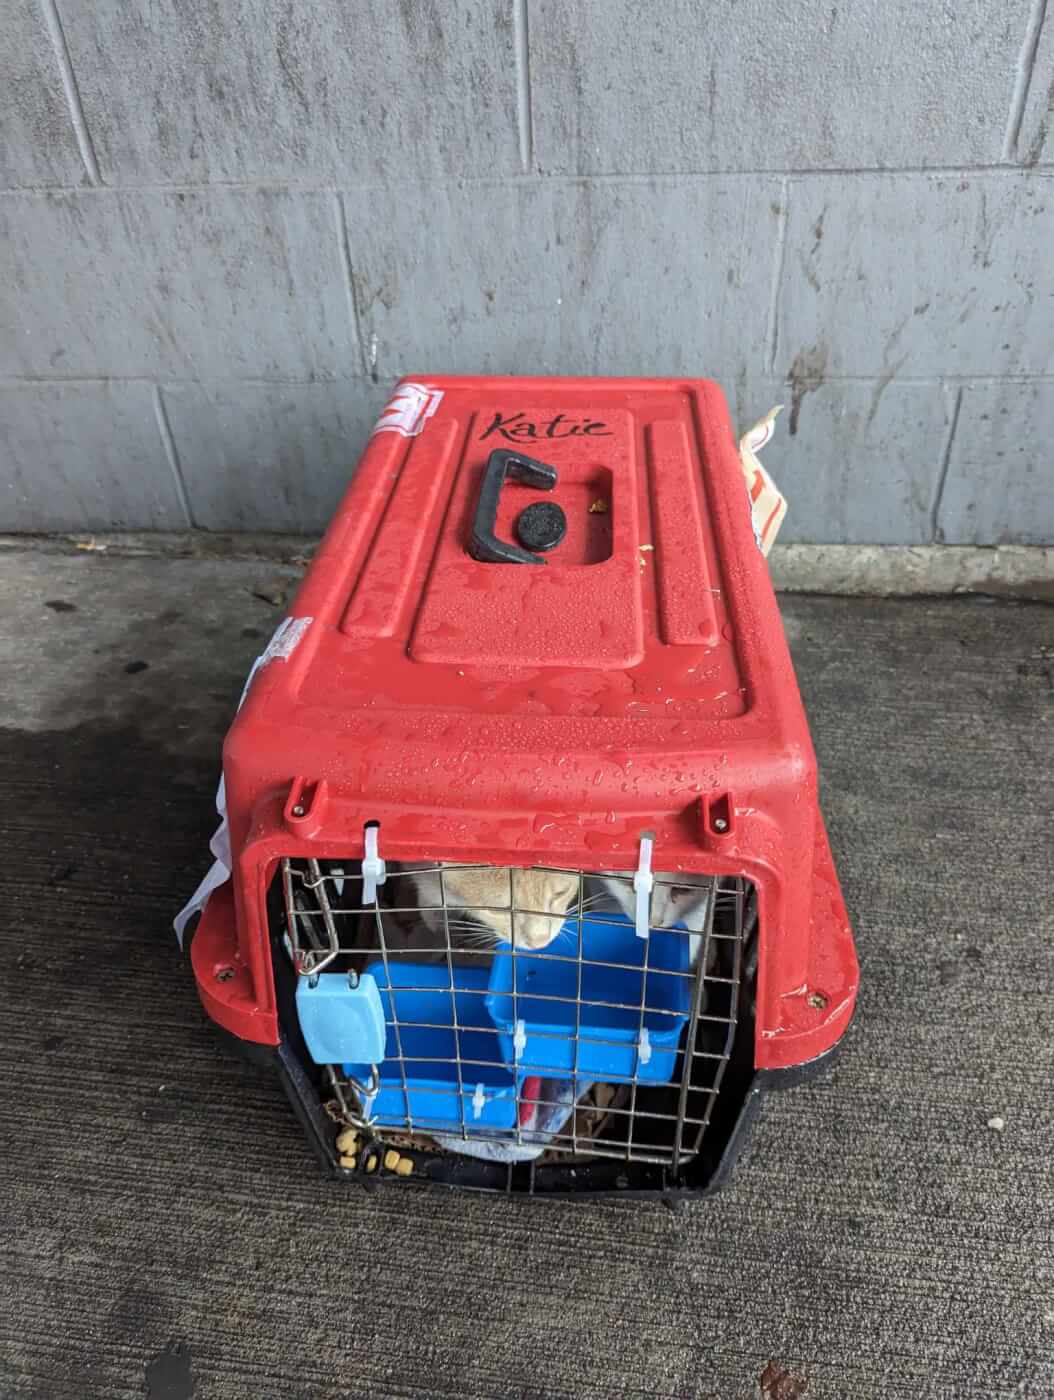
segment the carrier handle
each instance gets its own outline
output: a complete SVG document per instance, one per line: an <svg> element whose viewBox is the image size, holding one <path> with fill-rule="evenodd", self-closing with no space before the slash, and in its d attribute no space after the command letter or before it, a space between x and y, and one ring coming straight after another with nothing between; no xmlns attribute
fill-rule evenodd
<svg viewBox="0 0 1054 1400"><path fill-rule="evenodd" d="M494 534L500 493L507 476L539 489L549 491L555 487L559 476L555 468L509 449L495 449L490 455L484 473L472 528L469 552L476 559L483 562L527 564L546 564L544 558L501 540Z"/></svg>

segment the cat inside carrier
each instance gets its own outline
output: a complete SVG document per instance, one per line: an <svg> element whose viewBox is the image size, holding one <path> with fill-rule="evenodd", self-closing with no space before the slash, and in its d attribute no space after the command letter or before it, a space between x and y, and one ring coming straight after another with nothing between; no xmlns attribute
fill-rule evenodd
<svg viewBox="0 0 1054 1400"><path fill-rule="evenodd" d="M670 1199L715 1189L738 1152L763 1094L825 1064L854 1013L856 956L818 805L815 759L723 397L709 381L441 379L396 388L284 624L254 669L225 745L214 867L186 912L201 909L190 958L205 1010L255 1058L275 1069L326 1170L362 1185L402 1181L541 1195L654 1194Z"/></svg>

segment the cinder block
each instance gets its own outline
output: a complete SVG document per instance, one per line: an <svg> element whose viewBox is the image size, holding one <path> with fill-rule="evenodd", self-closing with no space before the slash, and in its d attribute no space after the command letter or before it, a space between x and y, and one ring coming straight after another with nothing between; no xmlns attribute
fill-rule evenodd
<svg viewBox="0 0 1054 1400"><path fill-rule="evenodd" d="M567 4L565 0L530 0L530 53L536 157L540 170L579 173L951 166L999 161L1018 57L1031 7L1030 0L963 0L955 5L873 0L799 0L791 5L762 0L679 0L606 0L601 4Z"/></svg>
<svg viewBox="0 0 1054 1400"><path fill-rule="evenodd" d="M286 0L229 0L208 5L156 0L147 7L113 0L62 0L60 6L88 120L104 178L114 183L238 180L292 181L380 179L511 172L519 170L511 6L491 0L444 0L443 4L392 0L291 4Z"/></svg>
<svg viewBox="0 0 1054 1400"><path fill-rule="evenodd" d="M1017 174L967 175L961 177L901 176L812 177L792 184L780 305L778 371L789 374L806 361L822 364L826 375L902 376L991 375L1046 372L1051 366L1051 315L1054 308L1054 189L1049 179Z"/></svg>
<svg viewBox="0 0 1054 1400"><path fill-rule="evenodd" d="M144 383L37 382L0 385L0 529L7 531L142 529L183 529L187 524L156 420L153 387Z"/></svg>
<svg viewBox="0 0 1054 1400"><path fill-rule="evenodd" d="M181 193L95 191L78 194L0 197L0 372L9 374L199 378L203 376L292 378L353 373L361 369L361 355L355 339L335 215L335 196L300 192L207 190Z"/></svg>
<svg viewBox="0 0 1054 1400"><path fill-rule="evenodd" d="M0 188L48 185L76 185L86 181L86 172L78 148L62 86L59 69L43 18L38 0L4 0L0 7Z"/></svg>
<svg viewBox="0 0 1054 1400"><path fill-rule="evenodd" d="M1004 543L1054 545L1054 469L1051 462L1054 439L1054 381L1046 380L1030 382L995 382L965 385L938 520L940 535L947 544L995 545Z"/></svg>
<svg viewBox="0 0 1054 1400"><path fill-rule="evenodd" d="M196 526L224 530L272 530L309 533L322 530L329 522L388 394L388 388L362 379L315 384L210 384L170 386L162 392Z"/></svg>
<svg viewBox="0 0 1054 1400"><path fill-rule="evenodd" d="M486 188L410 186L345 195L357 300L364 341L384 374L426 371L605 374L723 374L731 378L763 366L778 209L779 182L767 179L725 181L719 178L700 182L653 181L510 184Z"/></svg>
<svg viewBox="0 0 1054 1400"><path fill-rule="evenodd" d="M1016 159L1027 168L1054 164L1054 26L1051 22L1052 17L1048 6L1040 32L1015 152Z"/></svg>

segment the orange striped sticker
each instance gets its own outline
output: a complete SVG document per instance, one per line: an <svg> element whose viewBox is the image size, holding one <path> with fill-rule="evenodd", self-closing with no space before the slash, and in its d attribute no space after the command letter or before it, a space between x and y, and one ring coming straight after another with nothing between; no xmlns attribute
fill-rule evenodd
<svg viewBox="0 0 1054 1400"><path fill-rule="evenodd" d="M787 512L787 501L755 455L773 436L775 419L783 405L778 405L741 437L739 444L741 463L751 508L752 522L757 546L766 557L769 553Z"/></svg>

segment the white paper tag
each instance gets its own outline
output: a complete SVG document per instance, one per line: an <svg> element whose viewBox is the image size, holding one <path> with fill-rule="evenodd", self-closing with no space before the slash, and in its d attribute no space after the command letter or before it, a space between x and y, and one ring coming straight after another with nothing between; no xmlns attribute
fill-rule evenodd
<svg viewBox="0 0 1054 1400"><path fill-rule="evenodd" d="M405 437L419 436L429 418L435 414L443 397L443 391L427 385L408 381L399 384L384 408L373 430L373 435L383 432L395 432Z"/></svg>
<svg viewBox="0 0 1054 1400"><path fill-rule="evenodd" d="M229 879L233 867L226 802L224 778L221 774L216 793L215 804L220 823L210 841L210 850L214 857L214 862L187 903L174 919L173 925L181 949L186 927L192 917L201 912L213 891ZM260 669L274 660L288 660L311 624L312 617L287 618L280 623L263 653L256 658L245 681L237 709L242 707L254 679Z"/></svg>
<svg viewBox="0 0 1054 1400"><path fill-rule="evenodd" d="M755 537L758 547L766 557L769 553L787 512L787 502L756 455L773 436L775 419L783 406L779 404L742 436L739 443L741 464L747 488Z"/></svg>

